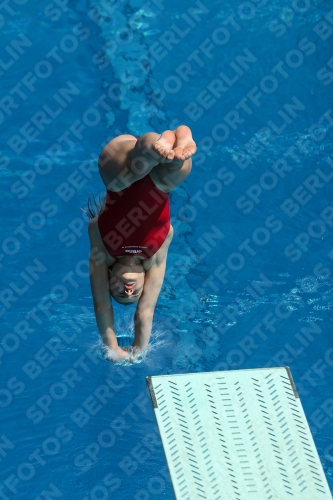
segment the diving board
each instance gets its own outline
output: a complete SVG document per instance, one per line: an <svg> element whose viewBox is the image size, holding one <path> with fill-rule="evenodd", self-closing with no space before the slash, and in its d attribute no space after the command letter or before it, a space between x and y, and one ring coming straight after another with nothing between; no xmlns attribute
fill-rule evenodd
<svg viewBox="0 0 333 500"><path fill-rule="evenodd" d="M328 500L332 498L304 412L288 367L208 372L146 377L176 499L181 500Z"/></svg>

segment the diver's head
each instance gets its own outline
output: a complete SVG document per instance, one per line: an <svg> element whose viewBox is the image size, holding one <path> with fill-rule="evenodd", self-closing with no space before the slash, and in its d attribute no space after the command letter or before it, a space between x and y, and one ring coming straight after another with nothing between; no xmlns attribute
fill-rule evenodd
<svg viewBox="0 0 333 500"><path fill-rule="evenodd" d="M118 302L124 305L128 305L138 301L142 293L144 284L145 274L142 264L132 263L124 263L117 260L110 269L110 278L109 285L111 296Z"/></svg>

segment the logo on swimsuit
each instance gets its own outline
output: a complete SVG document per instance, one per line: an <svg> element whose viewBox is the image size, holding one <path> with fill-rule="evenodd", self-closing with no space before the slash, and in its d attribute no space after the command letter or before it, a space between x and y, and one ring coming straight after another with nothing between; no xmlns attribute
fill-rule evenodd
<svg viewBox="0 0 333 500"><path fill-rule="evenodd" d="M125 252L132 253L142 253L142 250L125 250Z"/></svg>

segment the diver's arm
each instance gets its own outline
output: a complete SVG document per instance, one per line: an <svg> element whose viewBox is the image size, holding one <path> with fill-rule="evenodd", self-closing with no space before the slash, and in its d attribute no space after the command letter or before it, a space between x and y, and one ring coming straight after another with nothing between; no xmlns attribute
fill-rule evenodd
<svg viewBox="0 0 333 500"><path fill-rule="evenodd" d="M135 338L133 344L133 346L141 350L145 349L148 345L151 333L154 313L156 304L161 290L164 279L166 267L168 249L173 236L173 228L171 227L169 234L164 243L157 253L152 265L146 272L143 292L139 300L135 314L134 320L135 324Z"/></svg>
<svg viewBox="0 0 333 500"><path fill-rule="evenodd" d="M114 317L113 308L108 285L108 265L105 263L101 263L97 264L92 253L91 252L90 261L90 280L96 320L97 325L104 344L109 348L106 354L107 359L113 362L119 362L129 357L129 353L125 350L118 346L118 342L114 330Z"/></svg>
<svg viewBox="0 0 333 500"><path fill-rule="evenodd" d="M114 319L113 308L109 290L108 277L108 266L102 253L98 252L98 248L92 246L90 253L90 280L93 302L97 325L103 341L105 345L112 349L116 349L118 345L114 330ZM94 243L93 238L91 238L91 245Z"/></svg>
<svg viewBox="0 0 333 500"><path fill-rule="evenodd" d="M152 265L150 269L146 272L144 288L142 295L139 300L134 319L135 331L135 337L133 345L141 350L145 349L148 345L151 333L154 313L155 308L164 278L166 266L166 259L159 265Z"/></svg>
<svg viewBox="0 0 333 500"><path fill-rule="evenodd" d="M114 317L112 304L108 287L108 266L105 264L97 264L92 255L90 255L90 280L95 313L97 325L103 341L105 345L111 349L116 349L118 345L114 330Z"/></svg>
<svg viewBox="0 0 333 500"><path fill-rule="evenodd" d="M94 218L89 224L88 230L91 244L90 255L90 281L96 321L100 334L105 345L111 349L117 349L117 353L115 353L115 361L124 357L127 353L118 347L118 344L114 330L114 319L113 308L110 295L109 286L109 273L110 257L106 254L102 244L97 225L97 222Z"/></svg>

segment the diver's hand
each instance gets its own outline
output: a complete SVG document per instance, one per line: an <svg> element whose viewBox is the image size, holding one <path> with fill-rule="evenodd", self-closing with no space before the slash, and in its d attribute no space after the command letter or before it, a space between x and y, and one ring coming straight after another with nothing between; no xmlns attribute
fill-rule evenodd
<svg viewBox="0 0 333 500"><path fill-rule="evenodd" d="M107 359L115 363L128 362L126 361L130 362L131 360L132 354L126 350L126 348L117 347L116 349L112 349L108 348L107 351L106 355Z"/></svg>
<svg viewBox="0 0 333 500"><path fill-rule="evenodd" d="M122 348L123 350L128 352L129 356L130 357L126 358L126 361L129 361L131 363L137 363L142 361L143 356L143 352L139 349L133 346L123 346Z"/></svg>
<svg viewBox="0 0 333 500"><path fill-rule="evenodd" d="M142 351L132 346L125 346L123 347L118 347L114 349L107 348L106 354L106 358L116 364L125 365L129 365L134 363L138 363L142 361L143 355Z"/></svg>

